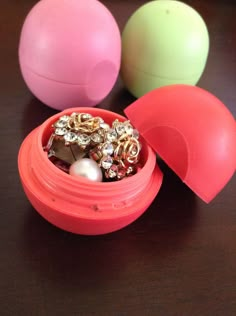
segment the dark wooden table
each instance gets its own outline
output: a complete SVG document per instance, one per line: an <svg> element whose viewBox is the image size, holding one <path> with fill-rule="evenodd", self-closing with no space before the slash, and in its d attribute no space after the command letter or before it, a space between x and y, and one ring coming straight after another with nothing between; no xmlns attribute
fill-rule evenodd
<svg viewBox="0 0 236 316"><path fill-rule="evenodd" d="M0 247L0 316L89 315L114 315L209 316L236 316L236 180L235 176L213 202L207 205L194 195L167 167L163 166L165 174L164 182L160 192L147 212L133 224L115 233L94 237L74 235L55 228L40 217L27 201L20 184L17 167L17 153L22 140L30 131L56 112L38 101L28 90L24 83L19 70L17 53L20 30L26 14L37 0L1 0L0 11L1 65L0 69L1 139L0 188L1 196ZM211 42L210 54L205 72L198 85L210 91L223 101L236 117L236 2L227 0L191 0L186 1L201 13L208 26ZM113 91L99 106L119 112L135 99L124 88L119 80ZM112 12L119 24L121 31L131 13L146 1L120 1L103 1Z"/></svg>

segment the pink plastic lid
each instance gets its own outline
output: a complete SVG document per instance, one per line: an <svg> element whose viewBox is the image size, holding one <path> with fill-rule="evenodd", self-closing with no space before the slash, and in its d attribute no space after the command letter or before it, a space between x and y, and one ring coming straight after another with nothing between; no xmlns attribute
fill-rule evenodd
<svg viewBox="0 0 236 316"><path fill-rule="evenodd" d="M234 173L236 164L236 128L235 119L223 103L210 93L198 87L186 85L173 85L159 88L152 91L139 99L125 109L125 113L132 123L149 144L160 156L191 189L202 199L208 203L220 192L230 179Z"/></svg>

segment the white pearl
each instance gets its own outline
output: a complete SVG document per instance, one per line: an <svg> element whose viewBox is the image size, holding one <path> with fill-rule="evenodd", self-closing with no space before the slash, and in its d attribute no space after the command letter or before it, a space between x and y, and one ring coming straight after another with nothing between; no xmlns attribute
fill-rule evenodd
<svg viewBox="0 0 236 316"><path fill-rule="evenodd" d="M101 182L103 177L101 169L95 161L91 159L87 158L83 158L83 159L78 160L71 165L69 170L69 174L76 177L79 176L81 176L93 181L100 182Z"/></svg>

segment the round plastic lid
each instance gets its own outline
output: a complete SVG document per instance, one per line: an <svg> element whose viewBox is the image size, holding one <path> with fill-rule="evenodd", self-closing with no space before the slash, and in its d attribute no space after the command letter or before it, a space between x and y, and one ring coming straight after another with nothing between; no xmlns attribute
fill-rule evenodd
<svg viewBox="0 0 236 316"><path fill-rule="evenodd" d="M236 164L236 129L235 119L224 104L212 94L196 86L182 85L172 85L155 89L139 99L125 109L125 113L132 123L149 144L160 156L191 189L202 199L208 203L220 192L230 179L234 173Z"/></svg>

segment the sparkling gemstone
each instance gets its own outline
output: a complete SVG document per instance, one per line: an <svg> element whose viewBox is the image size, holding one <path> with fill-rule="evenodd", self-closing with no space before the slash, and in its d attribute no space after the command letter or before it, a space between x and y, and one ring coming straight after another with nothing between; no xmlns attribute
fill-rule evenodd
<svg viewBox="0 0 236 316"><path fill-rule="evenodd" d="M100 128L104 130L109 130L110 128L109 124L105 123L100 123Z"/></svg>
<svg viewBox="0 0 236 316"><path fill-rule="evenodd" d="M129 121L126 121L124 124L125 128L125 132L129 135L132 135L133 133L133 128L131 124L130 125Z"/></svg>
<svg viewBox="0 0 236 316"><path fill-rule="evenodd" d="M66 127L67 123L66 121L62 121L60 120L56 122L55 125L56 128L61 128Z"/></svg>
<svg viewBox="0 0 236 316"><path fill-rule="evenodd" d="M97 133L103 137L105 136L105 130L101 128L97 130Z"/></svg>
<svg viewBox="0 0 236 316"><path fill-rule="evenodd" d="M114 179L117 175L118 168L117 165L112 165L110 169L107 170L105 174L106 178L109 178Z"/></svg>
<svg viewBox="0 0 236 316"><path fill-rule="evenodd" d="M110 143L104 143L104 145L102 147L102 151L103 155L112 155L114 151L113 145Z"/></svg>
<svg viewBox="0 0 236 316"><path fill-rule="evenodd" d="M98 144L102 142L103 140L103 139L102 135L98 134L99 133L95 133L91 135L91 139L93 142Z"/></svg>
<svg viewBox="0 0 236 316"><path fill-rule="evenodd" d="M78 142L78 144L82 146L86 146L89 145L90 141L90 139L89 135L85 134L80 134L77 136Z"/></svg>
<svg viewBox="0 0 236 316"><path fill-rule="evenodd" d="M118 123L115 128L118 135L121 135L125 133L126 131L125 127L123 123Z"/></svg>
<svg viewBox="0 0 236 316"><path fill-rule="evenodd" d="M81 116L82 121L84 121L88 120L92 118L92 115L88 113L82 113Z"/></svg>
<svg viewBox="0 0 236 316"><path fill-rule="evenodd" d="M65 141L69 143L73 143L73 142L77 141L77 135L73 132L67 132L64 136Z"/></svg>
<svg viewBox="0 0 236 316"><path fill-rule="evenodd" d="M60 120L67 121L65 122L69 121L70 117L71 116L65 115L64 115L60 117Z"/></svg>
<svg viewBox="0 0 236 316"><path fill-rule="evenodd" d="M113 163L113 159L109 156L105 156L101 159L101 163L100 161L102 167L107 170L108 169L110 169Z"/></svg>
<svg viewBox="0 0 236 316"><path fill-rule="evenodd" d="M66 134L67 133L67 129L65 128L56 128L54 133L56 134L54 135L61 136L62 136Z"/></svg>
<svg viewBox="0 0 236 316"><path fill-rule="evenodd" d="M113 129L109 129L106 134L106 137L107 141L112 142L117 140L117 132Z"/></svg>
<svg viewBox="0 0 236 316"><path fill-rule="evenodd" d="M57 122L56 122L54 126L57 128L61 128L66 127L67 123L68 122L70 117L65 115L61 117L60 118Z"/></svg>

